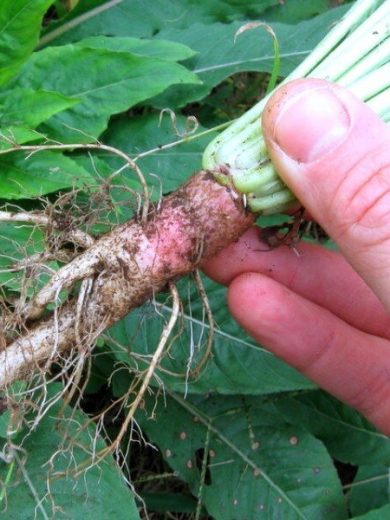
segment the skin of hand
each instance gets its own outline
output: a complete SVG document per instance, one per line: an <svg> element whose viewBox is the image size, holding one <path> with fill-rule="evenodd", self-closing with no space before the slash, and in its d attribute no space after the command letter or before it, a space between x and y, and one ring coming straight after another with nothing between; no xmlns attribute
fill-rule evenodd
<svg viewBox="0 0 390 520"><path fill-rule="evenodd" d="M266 105L262 122L264 135L271 158L279 174L310 214L336 242L340 252L331 251L313 244L301 243L297 246L299 255L286 246L263 252L268 247L260 242L258 229L252 228L236 243L225 249L203 266L207 275L228 287L228 305L233 316L256 340L332 394L360 411L382 432L390 436L390 129L364 104L345 89L321 80L306 79L293 81L279 88Z"/></svg>

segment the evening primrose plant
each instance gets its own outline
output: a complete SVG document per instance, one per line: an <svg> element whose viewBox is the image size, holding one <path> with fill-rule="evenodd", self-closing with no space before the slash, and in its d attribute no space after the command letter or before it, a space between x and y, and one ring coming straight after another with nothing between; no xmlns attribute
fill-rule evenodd
<svg viewBox="0 0 390 520"><path fill-rule="evenodd" d="M284 82L299 78L308 77L327 80L348 88L357 96L364 101L386 122L390 122L390 0L359 0L305 60L286 78ZM283 212L292 204L295 198L278 176L268 156L260 124L261 116L269 96L269 94L237 120L209 144L203 155L203 167L214 172L221 183L232 183L238 192L243 195L248 207L255 213L268 214Z"/></svg>
<svg viewBox="0 0 390 520"><path fill-rule="evenodd" d="M389 25L390 1L263 0L255 2L236 0L0 0L0 330L0 513L6 518L67 518L133 520L161 518L230 520L234 519L343 520L368 512L367 520L390 518L388 487L390 440L355 411L324 392L247 336L227 311L225 288L201 276L196 268L251 229L258 215L285 210L295 200L273 170L261 132L261 115L278 79L323 78L349 88L385 120L390 122ZM234 123L225 122L227 99L234 115L251 107L270 74L266 97ZM269 35L261 30L241 36L244 31L261 26L273 36L274 59ZM289 229L290 237L301 223L297 217ZM330 34L311 52L331 26ZM211 136L226 128L209 146ZM368 511L381 508L375 518ZM205 147L203 170L199 165Z"/></svg>
<svg viewBox="0 0 390 520"><path fill-rule="evenodd" d="M156 208L150 200L149 187L140 168L139 159L177 145L179 141L131 156L118 149L123 143L116 141L114 146L102 144L99 137L108 125L107 138L114 123L108 118L176 86L201 86L198 76L174 60L185 60L194 55L193 50L151 39L146 45L163 55L171 53L170 60L141 55L146 41L104 36L97 38L87 38L77 43L50 47L34 53L4 92L4 110L15 105L15 97L22 95L27 107L17 115L29 132L19 138L13 126L5 127L0 145L0 156L16 156L10 182L4 181L2 198L15 200L94 185L86 166L92 159L82 160L76 153L95 153L115 155L122 161L115 173L110 174L108 184L126 169L134 170L139 182L129 186L131 195L135 194L134 188L141 186L143 194L136 192L137 210L133 218L113 227L105 235L95 236L95 229L75 222L64 230L64 222L73 221L75 212L72 204L67 218L49 217L44 213L0 211L0 221L29 223L55 230L57 251L44 251L43 260L60 259L56 269L36 286L26 287L38 277L31 276L14 282L14 273L24 270L25 261L16 265L7 263L14 253L5 255L4 284L14 291L22 287L23 301L7 310L0 339L7 347L0 352L0 387L4 387L29 374L35 366L53 358L52 336L56 338L56 356L83 342L89 346L103 332L162 290L171 287L172 299L178 299L173 285L179 278L194 272L203 262L237 239L253 224L257 214L267 214L286 211L294 201L294 196L279 178L268 156L261 130L260 119L269 94L210 143L203 154L203 170L192 175L184 184L161 199ZM342 19L285 81L309 76L335 82L353 91L386 121L390 121L390 0L358 0ZM142 398L170 335L165 333L137 397ZM66 66L65 82L57 82L56 74L59 55ZM274 81L279 60L277 43L271 28L265 27L274 37L275 64L270 83ZM209 133L210 129L178 140L187 143ZM45 136L29 129L38 126L48 133L43 143L30 144ZM120 120L126 127L126 144L141 133L130 135L128 124ZM198 366L203 367L208 359L212 340ZM76 245L74 256L65 250L69 240ZM49 173L45 183L39 180L45 165ZM33 113L39 107L38 98L45 108L45 115ZM80 303L72 294L81 282ZM238 29L236 36L251 26L259 26L257 21ZM96 73L80 77L79 71L87 68ZM145 77L142 90L134 88L140 77ZM99 155L100 167L111 169ZM26 166L34 171L20 174ZM86 143L73 141L74 134ZM3 23L7 26L7 14L4 10ZM157 162L161 177L163 165ZM10 0L6 8L15 9ZM183 168L174 162L173 169ZM44 1L41 16L47 7ZM37 93L32 87L45 90Z"/></svg>

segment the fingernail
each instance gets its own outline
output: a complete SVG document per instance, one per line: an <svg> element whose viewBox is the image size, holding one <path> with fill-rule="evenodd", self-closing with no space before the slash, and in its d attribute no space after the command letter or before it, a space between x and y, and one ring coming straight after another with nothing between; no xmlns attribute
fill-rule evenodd
<svg viewBox="0 0 390 520"><path fill-rule="evenodd" d="M347 110L339 98L328 88L322 87L301 92L286 100L283 105L274 125L274 140L285 153L298 162L308 163L319 159L334 150L345 138L350 127L350 118Z"/></svg>

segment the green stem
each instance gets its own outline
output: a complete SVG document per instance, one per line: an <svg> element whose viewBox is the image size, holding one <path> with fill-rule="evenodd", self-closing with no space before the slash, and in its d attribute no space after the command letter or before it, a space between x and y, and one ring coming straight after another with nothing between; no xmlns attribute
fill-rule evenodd
<svg viewBox="0 0 390 520"><path fill-rule="evenodd" d="M358 0L346 14L329 33L322 41L298 67L294 71L289 77L289 80L307 76L332 52L349 33L353 31L373 12L382 4L383 0Z"/></svg>
<svg viewBox="0 0 390 520"><path fill-rule="evenodd" d="M286 78L284 82L307 76L333 81L348 88L371 107L386 121L390 120L390 0L358 0L345 16L293 73ZM267 96L239 118L206 148L203 159L204 167L217 172L228 171L237 190L244 194L248 205L254 212L273 213L286 209L294 198L279 178L269 161L261 129L260 118L269 96Z"/></svg>
<svg viewBox="0 0 390 520"><path fill-rule="evenodd" d="M365 77L366 74L387 63L388 63L390 54L390 38L388 38L367 55L339 79L338 83L348 88L353 83Z"/></svg>
<svg viewBox="0 0 390 520"><path fill-rule="evenodd" d="M13 459L9 465L9 466L0 495L0 504L2 503L5 497L7 488L11 480L12 476L15 466L15 460Z"/></svg>
<svg viewBox="0 0 390 520"><path fill-rule="evenodd" d="M357 81L349 87L351 91L355 93L355 95L364 101L368 101L386 90L388 96L390 95L388 89L390 74L390 62L384 65L371 72ZM388 100L387 100L386 106L390 105Z"/></svg>
<svg viewBox="0 0 390 520"><path fill-rule="evenodd" d="M372 99L368 101L368 104L372 110L374 110L385 122L390 123L390 115L389 98L389 94L388 90L384 90L379 94Z"/></svg>
<svg viewBox="0 0 390 520"><path fill-rule="evenodd" d="M345 73L379 45L388 36L389 30L390 2L385 2L365 21L349 35L345 39L332 53L317 66L312 71L316 77L325 78L331 81L338 81Z"/></svg>
<svg viewBox="0 0 390 520"><path fill-rule="evenodd" d="M273 66L271 74L266 92L268 94L273 91L276 86L278 78L280 74L280 50L278 40L273 30L271 33L273 41L274 59Z"/></svg>

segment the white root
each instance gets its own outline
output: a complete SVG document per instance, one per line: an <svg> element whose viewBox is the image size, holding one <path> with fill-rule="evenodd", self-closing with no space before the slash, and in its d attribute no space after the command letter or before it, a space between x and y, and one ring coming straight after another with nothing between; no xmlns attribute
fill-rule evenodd
<svg viewBox="0 0 390 520"><path fill-rule="evenodd" d="M43 213L23 212L16 212L0 211L0 222L21 222L34 224L40 226L50 226L50 218Z"/></svg>
<svg viewBox="0 0 390 520"><path fill-rule="evenodd" d="M35 320L39 318L44 311L47 304L55 301L61 291L70 288L78 281L93 275L100 260L99 251L94 249L79 257L69 264L66 265L57 271L48 284L44 287L39 292L25 307L22 312L24 319Z"/></svg>

